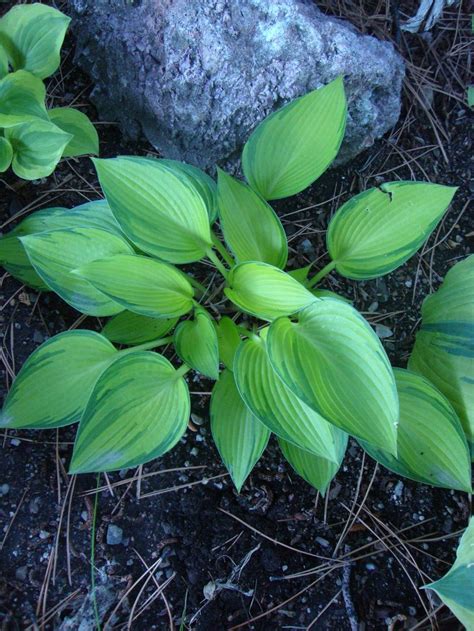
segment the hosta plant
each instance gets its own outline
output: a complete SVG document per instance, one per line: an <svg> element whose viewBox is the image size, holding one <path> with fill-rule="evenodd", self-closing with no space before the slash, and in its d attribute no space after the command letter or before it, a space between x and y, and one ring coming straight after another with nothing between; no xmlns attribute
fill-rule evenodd
<svg viewBox="0 0 474 631"><path fill-rule="evenodd" d="M72 209L51 208L33 213L0 241L0 260L9 272L31 287L54 291L79 312L103 319L101 332L74 329L50 338L31 355L19 372L6 399L0 422L6 428L55 428L79 422L70 469L72 473L111 471L143 464L170 450L185 434L190 413L190 399L186 376L191 369L215 382L210 401L211 431L221 457L239 491L274 433L286 459L303 478L324 493L342 461L349 435L355 437L371 456L398 473L429 484L467 491L471 490L468 446L460 419L465 401L450 399L418 370L392 369L379 337L348 300L320 285L331 271L354 280L369 280L389 273L404 263L424 243L448 207L456 189L431 183L394 181L360 193L340 207L329 222L326 244L331 261L316 272L316 263L286 272L289 251L284 227L268 201L297 194L317 179L334 160L345 132L346 104L342 79L337 79L278 110L257 127L243 149L242 162L246 183L220 170L216 181L193 166L169 160L126 156L94 162L105 199Z"/></svg>
<svg viewBox="0 0 474 631"><path fill-rule="evenodd" d="M60 62L60 51L70 19L55 8L39 4L19 4L8 11L0 20L0 172L6 171L10 166L17 176L30 180L50 175L61 158L98 153L98 138L96 130L85 114L73 108L62 107L46 109L46 88L43 81L58 69Z"/></svg>

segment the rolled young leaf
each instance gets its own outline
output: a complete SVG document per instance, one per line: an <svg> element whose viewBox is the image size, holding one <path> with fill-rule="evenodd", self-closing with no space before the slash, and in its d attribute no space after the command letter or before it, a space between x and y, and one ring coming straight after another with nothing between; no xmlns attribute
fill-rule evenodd
<svg viewBox="0 0 474 631"><path fill-rule="evenodd" d="M167 334L177 324L177 318L167 319L158 319L145 316L128 311L123 311L109 320L100 333L113 342L122 344L133 345L139 344L155 340Z"/></svg>
<svg viewBox="0 0 474 631"><path fill-rule="evenodd" d="M377 336L361 315L351 306L340 300L325 298L298 313L296 323L283 316L271 324L267 339L267 346L271 362L276 371L289 388L308 405L326 419L345 431L395 455L397 447L396 434L399 406L394 376L387 356Z"/></svg>
<svg viewBox="0 0 474 631"><path fill-rule="evenodd" d="M195 187L157 160L142 158L121 157L107 160L93 159L101 186L115 217L130 240L144 252L173 263L187 263L199 260L205 256L206 252L212 245L208 215L205 203Z"/></svg>
<svg viewBox="0 0 474 631"><path fill-rule="evenodd" d="M242 310L264 320L270 321L284 315L290 315L318 300L306 288L288 274L277 268L261 262L246 262L238 265L231 270L227 280L228 286L224 291L225 295Z"/></svg>
<svg viewBox="0 0 474 631"><path fill-rule="evenodd" d="M279 437L326 459L336 462L336 453L335 434L340 431L302 401L282 381L271 365L264 339L252 338L241 343L234 358L234 376L241 397L252 412L265 426Z"/></svg>
<svg viewBox="0 0 474 631"><path fill-rule="evenodd" d="M38 3L32 4L20 4L13 7L0 19L0 43L7 52L11 64L15 70L24 69L43 79L53 74L60 65L60 50L69 24L71 19L52 7Z"/></svg>
<svg viewBox="0 0 474 631"><path fill-rule="evenodd" d="M11 145L9 141L4 137L0 137L0 173L4 172L10 167L13 155L13 150Z"/></svg>
<svg viewBox="0 0 474 631"><path fill-rule="evenodd" d="M100 375L117 356L117 351L109 341L96 332L78 329L59 334L49 339L32 353L20 370L6 398L0 417L0 426L10 428L23 428L46 429L64 426L79 421L94 386Z"/></svg>
<svg viewBox="0 0 474 631"><path fill-rule="evenodd" d="M235 256L238 262L249 261L262 261L283 269L286 264L288 256L288 249L286 235L282 225L273 208L248 186L218 169L217 201L221 226L226 242Z"/></svg>
<svg viewBox="0 0 474 631"><path fill-rule="evenodd" d="M277 199L293 195L303 190L318 178L330 165L338 153L344 135L346 119L346 102L342 76L327 85L294 100L261 122L245 144L242 156L242 165L245 176L252 188L266 199Z"/></svg>
<svg viewBox="0 0 474 631"><path fill-rule="evenodd" d="M352 198L337 211L330 222L327 233L327 247L339 273L348 278L358 280L374 278L387 274L401 265L418 250L439 222L450 203L457 188L422 182L387 182L379 188L372 188Z"/></svg>
<svg viewBox="0 0 474 631"><path fill-rule="evenodd" d="M121 356L102 374L95 386L81 420L75 443L69 473L109 471L136 466L147 462L170 450L185 433L190 413L190 399L187 384L166 358L156 353L138 351Z"/></svg>
<svg viewBox="0 0 474 631"><path fill-rule="evenodd" d="M207 312L201 308L197 308L194 319L181 322L176 329L174 335L174 342L177 354L190 367L208 377L215 380L219 379L219 355L217 334L213 320Z"/></svg>
<svg viewBox="0 0 474 631"><path fill-rule="evenodd" d="M49 120L64 131L70 134L72 137L66 146L61 157L70 157L91 154L97 155L99 152L99 141L97 132L94 126L86 115L77 109L69 108L55 108L48 111Z"/></svg>
<svg viewBox="0 0 474 631"><path fill-rule="evenodd" d="M474 254L452 267L438 291L425 299L422 308L422 325L416 337L416 342L409 360L409 368L425 376L449 399L461 420L474 460Z"/></svg>
<svg viewBox="0 0 474 631"><path fill-rule="evenodd" d="M93 261L75 270L73 275L88 282L97 290L102 292L125 309L150 317L161 318L176 318L190 311L193 305L193 299L194 291L186 276L172 265L143 256L127 254L120 254L111 257Z"/></svg>
<svg viewBox="0 0 474 631"><path fill-rule="evenodd" d="M335 433L336 455L336 462L331 461L302 449L291 443L278 438L278 442L281 450L285 458L297 473L324 496L330 484L340 467L346 450L348 440L348 436L345 432L334 427Z"/></svg>
<svg viewBox="0 0 474 631"><path fill-rule="evenodd" d="M474 592L474 517L471 517L467 528L460 540L456 555L456 560L448 572L440 579L423 587L423 589L431 589L436 592L441 599L465 627L467 631L474 629L474 600L472 596Z"/></svg>
<svg viewBox="0 0 474 631"><path fill-rule="evenodd" d="M46 92L43 82L38 78L27 72L20 70L20 71L8 74L4 78L0 80L0 127L4 128L9 127L37 119L48 121L45 103Z"/></svg>
<svg viewBox="0 0 474 631"><path fill-rule="evenodd" d="M94 228L61 229L20 237L20 239L35 270L47 285L69 304L77 310L89 315L104 316L117 314L125 308L118 303L112 300L85 280L72 272L90 261L113 255L132 252L131 248L125 240L107 231Z"/></svg>
<svg viewBox="0 0 474 631"><path fill-rule="evenodd" d="M223 462L230 474L233 482L239 492L248 476L266 448L270 434L269 430L252 414L241 398L235 384L232 372L226 368L214 386L210 406L211 430L213 438Z"/></svg>
<svg viewBox="0 0 474 631"><path fill-rule="evenodd" d="M232 319L224 315L216 324L219 352L220 359L228 369L233 370L233 364L235 353L239 345L241 340L238 327Z"/></svg>
<svg viewBox="0 0 474 631"><path fill-rule="evenodd" d="M471 476L470 455L461 424L453 408L447 399L425 378L408 370L394 369L400 404L400 411L397 438L398 455L395 457L371 445L361 443L365 450L376 460L389 469L408 478L435 486L471 492Z"/></svg>

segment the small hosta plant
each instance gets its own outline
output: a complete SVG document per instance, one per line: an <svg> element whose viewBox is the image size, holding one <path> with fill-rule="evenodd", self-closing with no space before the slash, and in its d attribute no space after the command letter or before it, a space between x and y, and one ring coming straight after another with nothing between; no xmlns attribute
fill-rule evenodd
<svg viewBox="0 0 474 631"><path fill-rule="evenodd" d="M98 138L96 130L86 115L76 109L64 107L46 109L46 90L43 80L51 75L58 69L60 62L60 51L70 19L54 8L39 3L29 5L21 4L10 9L0 20L0 173L5 171L11 166L16 176L29 180L41 178L51 174L62 157L72 157L87 154L98 154Z"/></svg>
<svg viewBox="0 0 474 631"><path fill-rule="evenodd" d="M190 414L190 396L185 376L191 369L215 381L210 402L211 431L219 452L239 491L266 446L271 433L275 434L285 458L303 478L323 493L341 464L349 435L354 436L373 458L402 475L433 485L470 491L470 454L459 416L463 418L465 399L455 396L419 367L414 354L412 370L393 369L376 332L348 300L320 286L331 271L350 279L366 280L385 275L402 265L426 240L449 206L456 189L431 183L394 181L358 194L339 208L328 224L327 241L330 262L317 272L315 262L302 269L287 270L288 246L283 225L268 201L294 195L315 181L335 159L344 134L347 107L341 78L296 100L260 123L243 148L242 163L246 183L220 170L216 182L195 167L170 160L126 156L94 162L105 198L70 210L52 208L33 213L0 241L0 260L9 272L32 287L54 291L79 312L108 320L100 332L73 329L51 338L35 351L20 370L5 401L0 424L7 428L53 428L79 422L70 469L72 473L110 471L144 464L171 449L185 434ZM202 260L210 272L196 280L193 267L179 268ZM172 362L159 351L173 345L177 360ZM424 323L417 346L433 328Z"/></svg>

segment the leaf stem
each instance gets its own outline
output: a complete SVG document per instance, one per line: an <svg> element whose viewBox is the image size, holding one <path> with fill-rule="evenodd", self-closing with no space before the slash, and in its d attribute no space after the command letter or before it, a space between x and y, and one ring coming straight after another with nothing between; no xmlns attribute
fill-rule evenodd
<svg viewBox="0 0 474 631"><path fill-rule="evenodd" d="M191 275L187 275L187 278L196 290L197 289L201 294L201 296L205 294L207 292L207 288L193 277Z"/></svg>
<svg viewBox="0 0 474 631"><path fill-rule="evenodd" d="M90 560L91 572L91 596L93 604L94 614L97 630L100 631L101 629L95 585L95 574L96 570L95 561L95 549L96 527L96 523L98 503L99 491L100 475L98 472L97 477L97 484L94 502L92 518L91 537L91 556Z"/></svg>
<svg viewBox="0 0 474 631"><path fill-rule="evenodd" d="M335 261L330 261L327 265L322 268L315 276L308 280L307 287L312 288L316 286L325 276L335 269L336 263Z"/></svg>
<svg viewBox="0 0 474 631"><path fill-rule="evenodd" d="M182 377L188 373L191 369L187 364L183 363L180 367L176 369L177 376Z"/></svg>
<svg viewBox="0 0 474 631"><path fill-rule="evenodd" d="M165 337L154 340L118 351L119 353L126 354L138 351L148 350L152 349L169 344L173 341L173 335Z"/></svg>
<svg viewBox="0 0 474 631"><path fill-rule="evenodd" d="M217 269L227 281L228 271L211 248L210 248L206 253L208 257L215 266Z"/></svg>
<svg viewBox="0 0 474 631"><path fill-rule="evenodd" d="M235 266L236 263L234 259L227 250L221 241L211 229L211 238L214 246L222 257L231 268Z"/></svg>

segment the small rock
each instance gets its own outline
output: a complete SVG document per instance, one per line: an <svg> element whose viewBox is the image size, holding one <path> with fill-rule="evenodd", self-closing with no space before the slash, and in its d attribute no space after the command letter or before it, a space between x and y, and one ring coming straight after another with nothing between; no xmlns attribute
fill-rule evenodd
<svg viewBox="0 0 474 631"><path fill-rule="evenodd" d="M9 485L5 483L0 486L0 495L2 495L3 496L8 494L10 489L10 487Z"/></svg>
<svg viewBox="0 0 474 631"><path fill-rule="evenodd" d="M318 536L317 538L316 536L316 542L318 542L321 546L326 548L330 547L330 543L328 540Z"/></svg>
<svg viewBox="0 0 474 631"><path fill-rule="evenodd" d="M50 533L49 532L44 530L40 530L39 534L39 538L43 540L44 540L50 537Z"/></svg>
<svg viewBox="0 0 474 631"><path fill-rule="evenodd" d="M35 497L30 501L29 505L29 509L30 513L34 514L38 514L39 513L40 505L40 501L39 497Z"/></svg>
<svg viewBox="0 0 474 631"><path fill-rule="evenodd" d="M27 566L22 566L18 568L17 567L15 574L17 580L24 581L27 577L28 570Z"/></svg>
<svg viewBox="0 0 474 631"><path fill-rule="evenodd" d="M106 540L108 545L118 545L122 543L123 537L123 529L113 524L108 525Z"/></svg>
<svg viewBox="0 0 474 631"><path fill-rule="evenodd" d="M376 324L375 327L376 332L377 336L381 339L389 338L389 337L393 336L393 331L388 327L384 325L380 324Z"/></svg>
<svg viewBox="0 0 474 631"><path fill-rule="evenodd" d="M16 447L20 445L21 443L21 441L19 439L15 438L10 441L11 445Z"/></svg>
<svg viewBox="0 0 474 631"><path fill-rule="evenodd" d="M35 329L33 336L33 340L34 342L39 344L43 343L44 339L45 339L43 334L38 330Z"/></svg>
<svg viewBox="0 0 474 631"><path fill-rule="evenodd" d="M301 242L301 248L304 254L313 254L315 250L313 245L309 239L305 239L305 240Z"/></svg>
<svg viewBox="0 0 474 631"><path fill-rule="evenodd" d="M203 589L203 594L206 600L210 601L214 598L216 591L216 586L215 582L211 581L205 585Z"/></svg>

